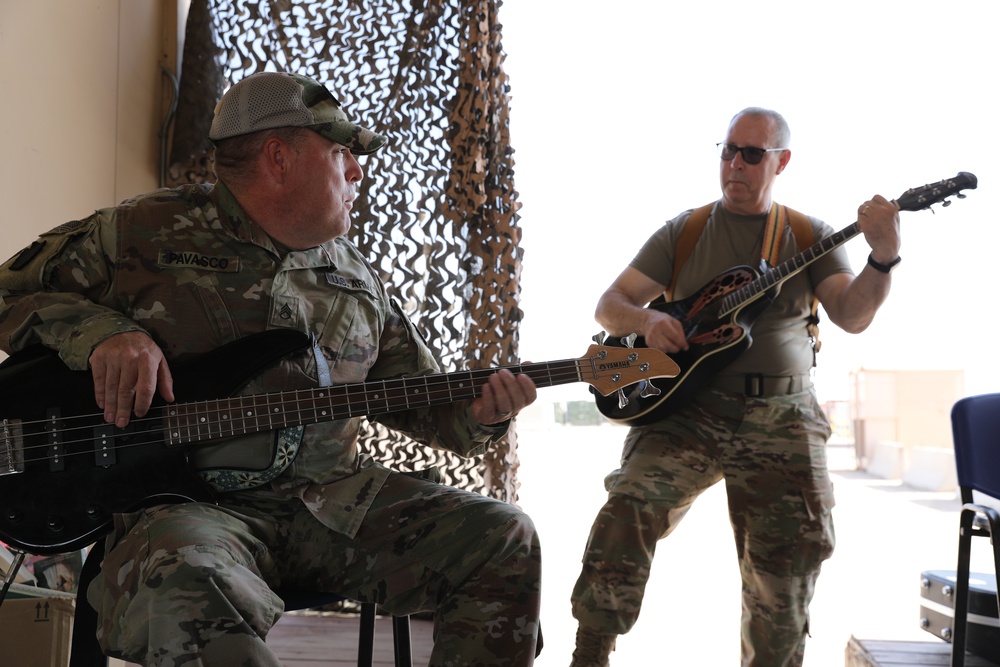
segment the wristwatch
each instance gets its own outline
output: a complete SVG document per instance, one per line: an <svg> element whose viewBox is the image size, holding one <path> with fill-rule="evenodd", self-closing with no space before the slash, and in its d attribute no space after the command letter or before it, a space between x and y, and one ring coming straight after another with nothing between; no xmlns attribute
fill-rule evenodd
<svg viewBox="0 0 1000 667"><path fill-rule="evenodd" d="M868 265L880 272L887 274L891 272L901 261L901 256L898 256L893 260L887 264L882 264L874 260L871 253L870 253L867 260Z"/></svg>

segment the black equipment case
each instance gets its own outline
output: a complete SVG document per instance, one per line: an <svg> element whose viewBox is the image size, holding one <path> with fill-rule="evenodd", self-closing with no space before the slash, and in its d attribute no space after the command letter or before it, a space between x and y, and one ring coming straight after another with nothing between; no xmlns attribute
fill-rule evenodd
<svg viewBox="0 0 1000 667"><path fill-rule="evenodd" d="M1000 664L1000 618L998 618L997 585L996 575L972 572L970 576L969 591L967 637L967 652ZM954 570L929 570L921 573L921 591L920 624L921 628L950 643L952 639L954 616L954 588L957 574Z"/></svg>

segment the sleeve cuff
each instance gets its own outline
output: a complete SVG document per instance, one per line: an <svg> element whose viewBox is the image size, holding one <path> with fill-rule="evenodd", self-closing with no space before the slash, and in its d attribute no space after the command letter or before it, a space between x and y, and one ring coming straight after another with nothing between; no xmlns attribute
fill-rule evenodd
<svg viewBox="0 0 1000 667"><path fill-rule="evenodd" d="M59 357L73 370L87 370L89 366L89 358L95 347L104 340L116 334L134 331L146 332L144 329L119 313L110 313L90 318L86 320L68 336L59 349Z"/></svg>

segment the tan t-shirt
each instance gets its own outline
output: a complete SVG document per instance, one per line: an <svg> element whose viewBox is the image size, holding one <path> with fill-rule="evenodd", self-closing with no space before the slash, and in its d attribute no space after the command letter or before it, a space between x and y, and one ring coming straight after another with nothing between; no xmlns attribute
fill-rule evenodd
<svg viewBox="0 0 1000 667"><path fill-rule="evenodd" d="M757 319L751 327L752 344L721 374L762 373L766 375L797 375L807 373L813 364L814 356L806 325L811 309L814 287L834 273L853 273L845 249L841 246L821 257L804 270L782 283L778 297ZM735 267L748 266L759 271L766 215L744 216L728 212L717 202L692 252L683 267L674 290L674 300L681 300L697 292L717 276ZM668 285L672 277L676 242L683 226L691 214L691 209L666 223L649 238L630 265L661 285ZM784 261L799 253L791 228L786 226L781 246L780 261ZM816 242L831 235L835 231L820 220L809 217Z"/></svg>

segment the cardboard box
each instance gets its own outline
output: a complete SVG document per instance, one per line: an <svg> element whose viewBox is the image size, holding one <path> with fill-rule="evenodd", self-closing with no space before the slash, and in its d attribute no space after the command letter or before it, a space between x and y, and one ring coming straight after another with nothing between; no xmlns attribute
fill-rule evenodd
<svg viewBox="0 0 1000 667"><path fill-rule="evenodd" d="M30 556L25 559L25 563L31 570L39 587L62 592L73 593L77 592L78 582L85 557L84 551L78 550L76 551L46 556Z"/></svg>
<svg viewBox="0 0 1000 667"><path fill-rule="evenodd" d="M8 598L0 606L0 667L68 667L75 605L75 599L64 597Z"/></svg>

